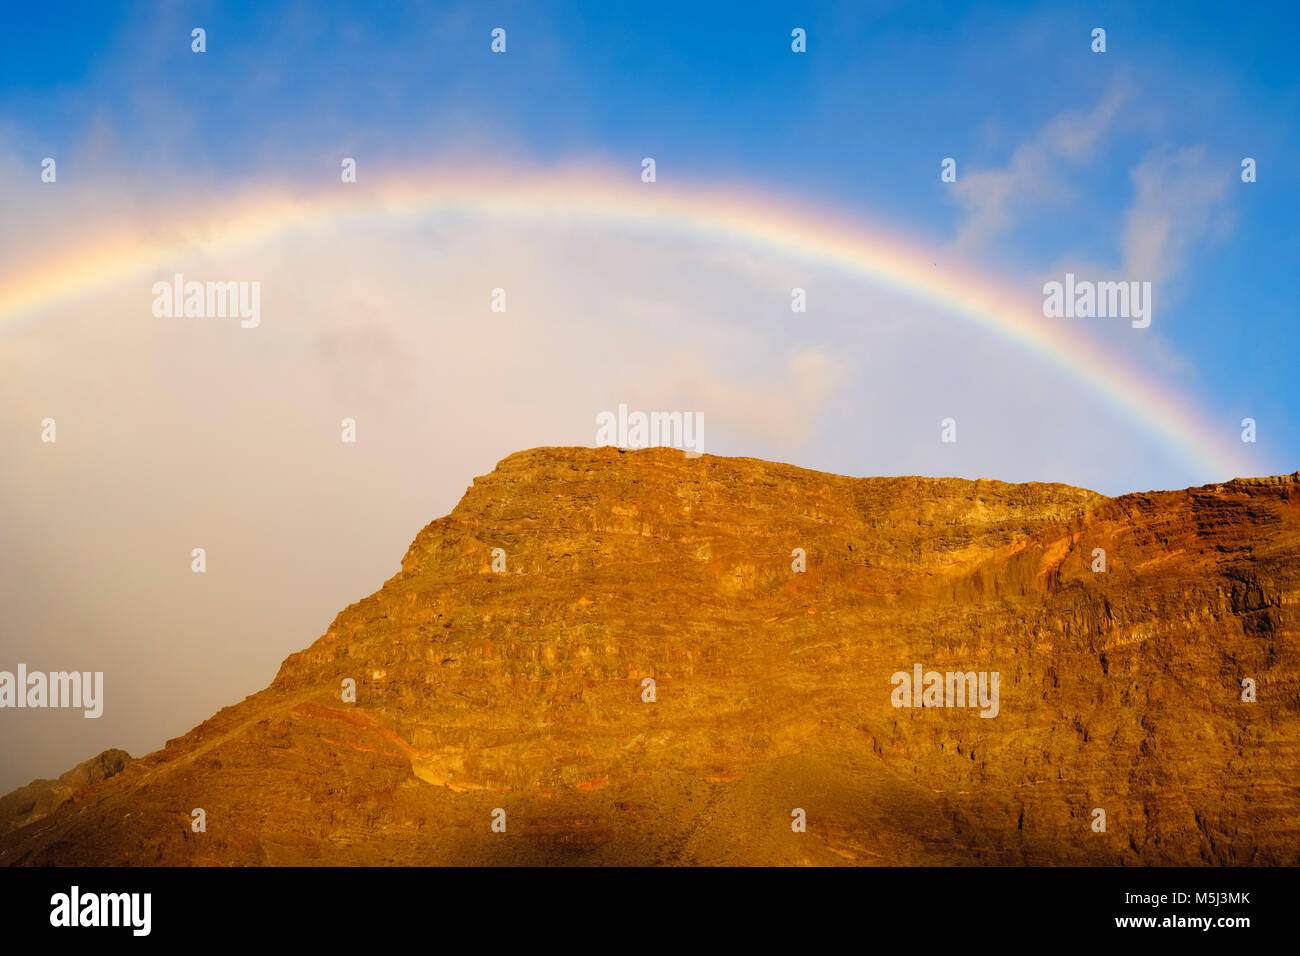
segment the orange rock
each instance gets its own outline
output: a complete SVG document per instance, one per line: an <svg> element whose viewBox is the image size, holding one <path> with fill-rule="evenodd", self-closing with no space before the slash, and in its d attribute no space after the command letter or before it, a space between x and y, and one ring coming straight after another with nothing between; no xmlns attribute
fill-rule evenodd
<svg viewBox="0 0 1300 956"><path fill-rule="evenodd" d="M750 459L688 458L672 450L541 448L512 455L471 486L453 512L422 529L384 588L341 612L322 638L285 661L272 684L106 779L95 779L0 836L2 864L608 863L637 864L1293 864L1300 858L1300 474L1112 498L1065 485L909 477L853 479ZM1001 707L991 720L972 708L891 707L891 675L920 665L937 672L998 672ZM345 676L358 679L357 704L341 704L336 691ZM510 574L484 573L497 546L509 555ZM204 807L209 832L190 834L184 814ZM494 808L508 811L507 834L489 832ZM791 808L806 810L808 833L791 832ZM807 551L806 572L791 571L791 549ZM1108 571L1092 572L1093 548L1105 548ZM655 678L655 701L642 701L641 676ZM1091 829L1096 808L1106 810L1106 832ZM1244 679L1255 682L1256 701L1243 701Z"/></svg>

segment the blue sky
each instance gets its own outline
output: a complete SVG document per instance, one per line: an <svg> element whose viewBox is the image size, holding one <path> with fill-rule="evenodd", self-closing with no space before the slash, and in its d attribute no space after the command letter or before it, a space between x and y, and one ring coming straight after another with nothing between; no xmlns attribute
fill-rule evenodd
<svg viewBox="0 0 1300 956"><path fill-rule="evenodd" d="M1181 381L1230 427L1245 414L1260 419L1271 463L1294 465L1300 436L1291 413L1300 398L1294 367L1296 229L1300 98L1294 47L1299 15L1295 4L1030 4L882 3L592 4L531 2L514 4L45 4L14 7L0 41L0 111L10 143L27 156L65 156L64 176L78 175L111 154L114 167L162 179L178 169L233 183L266 174L311 177L340 152L374 161L416 164L455 151L542 164L597 157L618 163L653 154L663 175L753 186L811 198L944 244L959 236L965 211L936 177L939 158L957 157L960 172L1004 168L1019 147L1062 113L1091 110L1119 89L1126 101L1089 159L1050 171L1068 199L1022 210L1011 225L964 252L993 271L1037 275L1077 256L1110 268L1123 261L1120 224L1134 200L1133 168L1154 153L1200 148L1202 167L1218 169L1233 186L1212 211L1213 222L1189 240L1163 290L1159 333L1186 364ZM1241 156L1257 159L1260 181L1248 186L1235 181ZM496 25L508 29L508 55L488 54L488 33ZM195 24L208 30L208 54L191 55L186 37ZM789 53L792 26L808 30L808 54ZM1092 27L1107 29L1108 52L1089 51Z"/></svg>

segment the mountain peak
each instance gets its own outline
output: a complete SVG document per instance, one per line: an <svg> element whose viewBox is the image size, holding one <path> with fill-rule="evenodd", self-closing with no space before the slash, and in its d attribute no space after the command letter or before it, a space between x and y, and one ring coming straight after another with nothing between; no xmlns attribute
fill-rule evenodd
<svg viewBox="0 0 1300 956"><path fill-rule="evenodd" d="M471 485L454 509L418 532L395 575L377 592L345 608L317 641L285 660L272 684L92 789L74 815L66 808L0 839L0 861L137 863L818 863L1297 863L1297 695L1293 607L1300 592L1300 487L1292 476L1110 498L1071 485L916 477L848 478L749 458L689 457L674 449L537 448L512 454ZM932 674L973 678L962 706L931 705L899 678ZM190 831L192 807L205 808L207 832ZM488 826L497 809L509 820L505 839ZM797 808L816 837L790 829ZM1103 834L1089 827L1098 807L1110 823ZM1244 679L1257 687L1257 700L1243 701Z"/></svg>

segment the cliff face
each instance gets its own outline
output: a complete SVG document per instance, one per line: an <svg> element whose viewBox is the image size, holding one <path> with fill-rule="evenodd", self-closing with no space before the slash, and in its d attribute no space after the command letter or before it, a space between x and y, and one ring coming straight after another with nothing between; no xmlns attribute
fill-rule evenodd
<svg viewBox="0 0 1300 956"><path fill-rule="evenodd" d="M619 863L737 864L1300 863L1300 474L1109 499L1072 486L915 478L851 479L751 459L687 458L675 450L537 449L510 456L472 486L454 511L423 529L384 588L341 612L323 637L285 661L272 685L0 840L0 862L144 864ZM998 674L997 716L975 707L894 707L894 673L924 671ZM191 829L192 809L206 811L206 833ZM345 679L356 681L356 703L341 699ZM792 829L793 810L805 811L806 833ZM1242 701L1245 678L1255 682L1257 701ZM504 810L505 833L491 828L496 809ZM1105 832L1094 831L1095 809L1105 810Z"/></svg>

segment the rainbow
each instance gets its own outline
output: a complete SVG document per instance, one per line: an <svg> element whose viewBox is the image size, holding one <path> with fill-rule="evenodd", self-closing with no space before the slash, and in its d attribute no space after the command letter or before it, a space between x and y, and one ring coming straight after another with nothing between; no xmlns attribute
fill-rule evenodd
<svg viewBox="0 0 1300 956"><path fill-rule="evenodd" d="M206 206L223 210L221 217L165 238L112 235L89 241L80 248L15 275L0 275L0 331L108 284L155 271L193 249L215 254L304 228L357 221L412 219L456 212L515 221L608 224L658 234L696 236L766 250L836 268L914 297L998 336L1081 383L1118 412L1219 480L1236 475L1240 461L1231 451L1230 434L1211 424L1189 399L1134 368L1062 322L1044 319L1040 311L986 279L941 260L938 254L896 232L871 231L830 211L758 193L641 183L635 171L617 178L602 170L573 168L562 172L519 171L373 174L374 186L337 183L309 195L283 185L253 190Z"/></svg>

